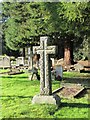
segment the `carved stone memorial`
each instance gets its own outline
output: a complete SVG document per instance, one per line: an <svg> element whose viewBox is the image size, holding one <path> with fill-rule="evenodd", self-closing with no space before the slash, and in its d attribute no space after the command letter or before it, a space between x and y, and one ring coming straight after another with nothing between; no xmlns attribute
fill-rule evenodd
<svg viewBox="0 0 90 120"><path fill-rule="evenodd" d="M10 62L10 57L8 56L0 56L0 68L10 68L11 67Z"/></svg>
<svg viewBox="0 0 90 120"><path fill-rule="evenodd" d="M3 68L3 58L4 57L0 56L0 68Z"/></svg>
<svg viewBox="0 0 90 120"><path fill-rule="evenodd" d="M16 60L16 66L23 65L24 65L24 57L18 57Z"/></svg>
<svg viewBox="0 0 90 120"><path fill-rule="evenodd" d="M35 103L43 104L43 103L59 105L60 104L60 100L59 96L55 95L52 95L52 84L51 79L51 75L50 71L51 73L50 66L51 68L50 63L50 54L55 54L56 50L56 46L48 46L49 42L50 44L50 40L47 36L45 37L40 37L40 46L37 46L33 47L33 53L36 53L37 51L37 54L40 54L40 95L38 95L34 96L32 101L33 105Z"/></svg>
<svg viewBox="0 0 90 120"><path fill-rule="evenodd" d="M32 59L33 55L31 48L30 46L28 49L28 64L30 69L34 68L33 67L33 57Z"/></svg>

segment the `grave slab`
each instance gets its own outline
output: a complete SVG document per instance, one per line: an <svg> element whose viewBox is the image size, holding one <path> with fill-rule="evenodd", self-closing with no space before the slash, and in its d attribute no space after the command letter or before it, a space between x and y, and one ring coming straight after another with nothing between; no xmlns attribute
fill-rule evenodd
<svg viewBox="0 0 90 120"><path fill-rule="evenodd" d="M85 88L83 86L75 84L71 85L70 87L70 85L66 87L66 86L61 88L57 93L61 98L73 98L77 96L81 93L82 93L82 92Z"/></svg>

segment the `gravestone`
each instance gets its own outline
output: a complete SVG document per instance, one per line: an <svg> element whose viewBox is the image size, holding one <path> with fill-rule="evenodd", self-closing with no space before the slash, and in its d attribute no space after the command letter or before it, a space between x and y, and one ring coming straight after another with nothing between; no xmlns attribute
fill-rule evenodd
<svg viewBox="0 0 90 120"><path fill-rule="evenodd" d="M56 50L55 51L56 47L54 46L48 46L50 42L50 39L47 37L40 37L40 46L37 46L33 47L33 53L36 53L37 51L37 54L40 54L40 95L38 95L34 96L32 102L33 104L37 103L41 104L45 103L50 104L60 105L60 100L59 96L55 95L52 95L52 86L51 79L51 75L50 71L51 73L50 67L51 69L50 60L50 54L55 54Z"/></svg>
<svg viewBox="0 0 90 120"><path fill-rule="evenodd" d="M32 61L33 54L31 48L30 46L28 49L28 65L31 70L33 67L33 59Z"/></svg>
<svg viewBox="0 0 90 120"><path fill-rule="evenodd" d="M4 57L0 56L0 68L3 68L3 58Z"/></svg>
<svg viewBox="0 0 90 120"><path fill-rule="evenodd" d="M58 80L62 80L63 74L63 68L60 64L59 66L56 66L56 79Z"/></svg>
<svg viewBox="0 0 90 120"><path fill-rule="evenodd" d="M10 57L6 56L1 56L0 59L0 68L10 68L11 64L10 66Z"/></svg>
<svg viewBox="0 0 90 120"><path fill-rule="evenodd" d="M3 58L3 64L4 68L9 68L11 66L10 63L10 57L6 56L4 57Z"/></svg>
<svg viewBox="0 0 90 120"><path fill-rule="evenodd" d="M75 71L79 71L84 69L84 66L79 63L78 63L74 65Z"/></svg>
<svg viewBox="0 0 90 120"><path fill-rule="evenodd" d="M3 40L2 40L2 37L1 37L2 35L0 36L0 55L2 55L2 46L3 46ZM1 34L1 33L0 33Z"/></svg>
<svg viewBox="0 0 90 120"><path fill-rule="evenodd" d="M52 67L56 66L55 65L54 62L54 58L50 58L52 62Z"/></svg>
<svg viewBox="0 0 90 120"><path fill-rule="evenodd" d="M24 57L18 57L16 60L16 66L23 65L24 65Z"/></svg>

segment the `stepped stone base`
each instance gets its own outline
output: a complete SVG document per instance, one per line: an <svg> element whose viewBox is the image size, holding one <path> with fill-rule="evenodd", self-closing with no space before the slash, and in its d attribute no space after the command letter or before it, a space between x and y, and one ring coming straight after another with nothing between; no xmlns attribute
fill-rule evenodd
<svg viewBox="0 0 90 120"><path fill-rule="evenodd" d="M43 96L39 95L35 95L32 100L32 104L53 104L59 106L61 102L61 101L60 97L57 95Z"/></svg>

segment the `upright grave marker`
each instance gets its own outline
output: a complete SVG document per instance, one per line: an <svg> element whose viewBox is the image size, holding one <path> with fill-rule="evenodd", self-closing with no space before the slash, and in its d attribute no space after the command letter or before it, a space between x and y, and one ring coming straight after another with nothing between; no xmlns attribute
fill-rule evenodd
<svg viewBox="0 0 90 120"><path fill-rule="evenodd" d="M11 66L10 61L10 57L8 56L0 56L0 68L10 68Z"/></svg>
<svg viewBox="0 0 90 120"><path fill-rule="evenodd" d="M31 70L33 67L33 57L32 59L33 55L31 47L31 45L28 49L28 64Z"/></svg>
<svg viewBox="0 0 90 120"><path fill-rule="evenodd" d="M3 62L4 68L10 68L11 64L10 63L10 57L9 56L5 56L4 58L3 56Z"/></svg>
<svg viewBox="0 0 90 120"><path fill-rule="evenodd" d="M23 65L24 65L24 57L18 57L16 60L16 66Z"/></svg>
<svg viewBox="0 0 90 120"><path fill-rule="evenodd" d="M57 95L53 96L52 95L52 88L51 79L51 75L50 71L51 73L50 66L51 68L50 63L50 54L55 54L56 50L56 47L54 46L48 46L48 45L50 42L48 38L49 37L40 37L40 46L33 47L33 53L37 52L37 54L40 54L40 95L36 96L34 96L32 103L43 103L56 104L60 102L60 99Z"/></svg>
<svg viewBox="0 0 90 120"><path fill-rule="evenodd" d="M3 68L3 58L4 57L0 56L0 68Z"/></svg>

